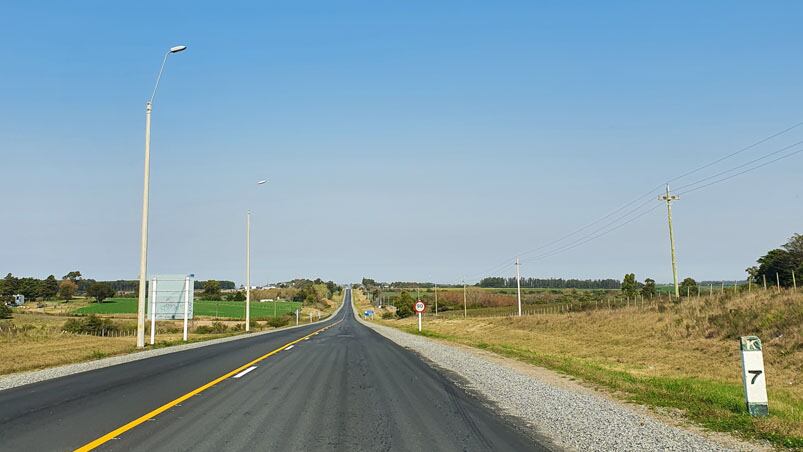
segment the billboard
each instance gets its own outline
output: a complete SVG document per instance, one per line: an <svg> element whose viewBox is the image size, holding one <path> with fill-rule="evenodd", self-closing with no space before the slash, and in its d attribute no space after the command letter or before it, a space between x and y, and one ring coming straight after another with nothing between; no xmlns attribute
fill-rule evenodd
<svg viewBox="0 0 803 452"><path fill-rule="evenodd" d="M185 299L187 304L187 319L193 319L194 283L194 275L156 275L151 282L151 293L152 299L148 304L148 309L156 313L155 320L184 320ZM148 311L148 316L151 317L152 313Z"/></svg>

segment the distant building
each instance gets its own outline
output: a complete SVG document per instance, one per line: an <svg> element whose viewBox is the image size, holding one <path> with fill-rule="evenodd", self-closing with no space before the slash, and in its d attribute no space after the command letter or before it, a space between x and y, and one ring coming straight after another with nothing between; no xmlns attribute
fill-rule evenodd
<svg viewBox="0 0 803 452"><path fill-rule="evenodd" d="M12 306L20 306L24 305L25 301L25 296L21 294L17 294L13 296L13 300L11 303Z"/></svg>

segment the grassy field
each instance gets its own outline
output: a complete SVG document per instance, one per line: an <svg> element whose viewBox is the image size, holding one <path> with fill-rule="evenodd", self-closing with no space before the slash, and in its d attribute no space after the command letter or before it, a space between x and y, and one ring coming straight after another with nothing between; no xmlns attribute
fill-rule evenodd
<svg viewBox="0 0 803 452"><path fill-rule="evenodd" d="M132 298L112 299L110 303L91 303L85 299L76 299L69 302L53 301L27 304L23 307L14 309L13 319L0 320L0 375L98 359L106 357L134 352L136 340L133 334L137 326L134 320L137 300ZM195 318L190 325L189 341L194 342L241 334L243 329L244 302L218 302L201 300L195 302ZM97 314L112 321L120 329L111 337L68 333L63 331L66 322L71 319L89 319L85 316L77 317L71 314L76 311L82 314ZM157 325L156 348L182 343L181 321L159 321ZM304 306L301 310L300 323L308 323L312 313L314 320L319 312L326 317L340 304L342 293L332 295L335 300L325 300L313 306ZM271 327L263 320L273 317L274 307L272 302L253 302L251 313L253 330L263 330ZM277 302L276 307L277 316L281 316L302 307L300 303L288 302ZM223 327L202 332L201 327ZM146 326L146 336L150 327L149 322Z"/></svg>
<svg viewBox="0 0 803 452"><path fill-rule="evenodd" d="M194 304L194 315L217 318L244 319L245 302L195 300ZM136 314L137 306L137 299L131 298L114 298L101 303L93 303L79 308L73 311L77 314ZM258 319L273 317L274 313L278 316L289 314L301 308L301 303L293 302L251 302L251 318Z"/></svg>
<svg viewBox="0 0 803 452"><path fill-rule="evenodd" d="M669 303L616 309L518 317L427 317L424 326L426 335L483 349L582 379L629 401L682 413L689 419L712 430L739 433L747 437L767 440L777 447L803 448L803 295L768 291L736 296L731 293L720 296L688 299L679 304ZM769 385L770 417L753 419L745 412L737 337L756 333L765 343L764 354ZM415 333L415 317L381 322Z"/></svg>

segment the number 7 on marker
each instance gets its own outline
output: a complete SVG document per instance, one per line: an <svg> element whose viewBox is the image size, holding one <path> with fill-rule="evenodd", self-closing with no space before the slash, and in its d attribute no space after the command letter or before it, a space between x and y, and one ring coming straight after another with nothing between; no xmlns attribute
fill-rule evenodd
<svg viewBox="0 0 803 452"><path fill-rule="evenodd" d="M764 372L760 370L752 370L747 372L754 375L753 376L751 380L751 384L755 384L755 382L759 375L760 375Z"/></svg>

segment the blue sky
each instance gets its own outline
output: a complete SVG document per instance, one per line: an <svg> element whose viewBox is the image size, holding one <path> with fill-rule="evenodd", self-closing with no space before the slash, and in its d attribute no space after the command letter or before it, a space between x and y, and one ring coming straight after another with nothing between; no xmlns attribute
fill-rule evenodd
<svg viewBox="0 0 803 452"><path fill-rule="evenodd" d="M253 210L253 279L259 281L315 275L345 282L368 276L383 280L433 279L447 283L475 277L519 253L543 245L607 213L669 179L802 121L803 75L801 12L798 2L427 2L423 1L253 2L131 2L127 5L99 2L6 2L0 15L2 178L4 212L0 226L0 271L23 275L62 275L73 268L98 279L137 278L142 178L144 108L165 50L178 43L190 48L169 60L153 112L150 273L194 273L200 278L243 280L245 211ZM802 229L803 153L685 196L674 207L680 275L699 279L740 278L759 255ZM621 277L626 271L661 281L671 281L665 209L659 208L622 227L570 250L535 260L525 255L524 276ZM737 165L803 139L803 126L674 184L680 185ZM255 181L268 177L272 182L257 188ZM512 274L512 264L495 273Z"/></svg>

